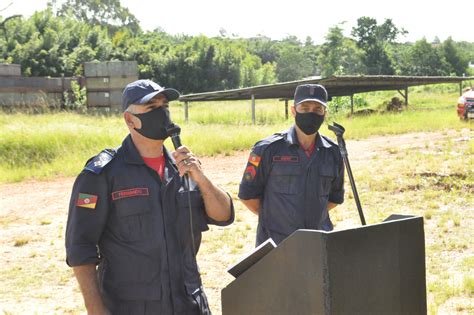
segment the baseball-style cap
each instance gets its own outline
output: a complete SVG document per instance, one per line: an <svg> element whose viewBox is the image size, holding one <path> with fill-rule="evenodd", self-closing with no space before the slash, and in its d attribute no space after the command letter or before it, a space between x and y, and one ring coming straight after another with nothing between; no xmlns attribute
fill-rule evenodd
<svg viewBox="0 0 474 315"><path fill-rule="evenodd" d="M167 97L168 101L172 101L178 99L180 95L178 91L172 88L165 88L150 80L138 80L128 84L125 88L123 92L122 101L122 106L124 111L132 104L145 104L158 94L162 94Z"/></svg>
<svg viewBox="0 0 474 315"><path fill-rule="evenodd" d="M327 107L328 94L326 90L322 85L316 84L304 84L296 87L294 96L295 106L303 102L308 101L314 101L318 102Z"/></svg>

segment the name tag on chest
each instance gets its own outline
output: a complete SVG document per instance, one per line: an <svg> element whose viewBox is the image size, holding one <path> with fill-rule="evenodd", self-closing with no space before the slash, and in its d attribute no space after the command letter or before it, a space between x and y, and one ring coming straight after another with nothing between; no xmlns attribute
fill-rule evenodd
<svg viewBox="0 0 474 315"><path fill-rule="evenodd" d="M297 156L286 155L282 156L273 156L273 162L280 163L298 163L299 161L299 157Z"/></svg>

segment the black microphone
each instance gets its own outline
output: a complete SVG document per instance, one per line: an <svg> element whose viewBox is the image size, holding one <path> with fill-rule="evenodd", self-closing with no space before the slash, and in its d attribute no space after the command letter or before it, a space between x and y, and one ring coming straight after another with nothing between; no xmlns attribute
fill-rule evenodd
<svg viewBox="0 0 474 315"><path fill-rule="evenodd" d="M179 125L178 125L171 122L168 126L165 127L166 130L168 135L171 139L172 142L175 149L175 150L182 146L180 138L181 127L180 129ZM184 185L186 190L189 190L189 182L188 173L184 174Z"/></svg>
<svg viewBox="0 0 474 315"><path fill-rule="evenodd" d="M175 149L180 148L178 147L182 146L180 138L181 127L180 129L179 125L172 123L170 123L167 127L166 125L166 130L169 137L170 137Z"/></svg>

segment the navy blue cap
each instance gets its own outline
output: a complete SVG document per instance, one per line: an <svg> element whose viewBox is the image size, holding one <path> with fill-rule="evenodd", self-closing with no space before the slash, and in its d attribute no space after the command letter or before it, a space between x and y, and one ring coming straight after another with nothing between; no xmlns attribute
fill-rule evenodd
<svg viewBox="0 0 474 315"><path fill-rule="evenodd" d="M304 84L296 87L294 96L295 106L303 102L308 101L314 101L320 103L326 107L327 107L328 94L326 90L322 85L316 84Z"/></svg>
<svg viewBox="0 0 474 315"><path fill-rule="evenodd" d="M166 96L169 101L177 100L181 94L177 90L170 88L165 88L150 80L138 80L128 84L123 91L122 104L124 112L130 104L144 104L148 102L155 96L158 94L162 94Z"/></svg>

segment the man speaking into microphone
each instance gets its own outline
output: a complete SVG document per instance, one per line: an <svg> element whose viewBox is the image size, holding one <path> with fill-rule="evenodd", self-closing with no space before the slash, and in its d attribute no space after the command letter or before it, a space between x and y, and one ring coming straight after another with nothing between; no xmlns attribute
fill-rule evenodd
<svg viewBox="0 0 474 315"><path fill-rule="evenodd" d="M208 224L230 225L235 217L231 197L211 182L203 172L198 159L186 146L179 146L172 154L162 145L172 129L174 144L179 143L179 128L169 128L172 124L169 112L169 102L179 98L179 91L169 88L164 88L149 80L139 80L126 85L123 94L124 120L130 132L119 148L104 150L89 160L75 182L71 197L66 233L66 246L67 262L73 269L83 295L88 314L211 314L203 289L195 257L201 241L201 232L208 230Z"/></svg>

